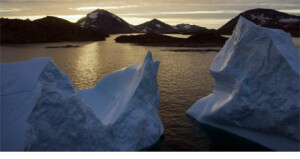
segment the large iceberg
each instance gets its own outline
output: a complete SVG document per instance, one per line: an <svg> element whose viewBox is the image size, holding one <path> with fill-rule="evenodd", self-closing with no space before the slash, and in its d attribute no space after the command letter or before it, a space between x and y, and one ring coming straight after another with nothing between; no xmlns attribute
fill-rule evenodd
<svg viewBox="0 0 300 159"><path fill-rule="evenodd" d="M289 34L281 30L260 27L242 17L239 20L232 36L218 54L214 60L210 68L210 74L215 78L215 88L212 94L199 100L188 109L187 114L194 118L201 123L216 127L235 134L274 150L300 150L300 86L300 53L294 45Z"/></svg>
<svg viewBox="0 0 300 159"><path fill-rule="evenodd" d="M79 91L80 96L81 96L86 104L92 108L97 117L107 128L108 135L112 136L108 143L113 150L138 150L142 148L148 147L157 142L163 133L164 129L158 114L158 109L160 102L160 96L158 91L157 76L159 65L159 61L152 61L152 55L149 51L144 62L123 69L113 73L105 77L93 88Z"/></svg>
<svg viewBox="0 0 300 159"><path fill-rule="evenodd" d="M39 58L24 62L1 64L1 151L8 151L32 150L37 151L95 151L138 150L150 147L158 141L164 130L160 119L158 115L158 110L160 99L157 83L157 74L159 65L159 61L153 61L151 53L149 51L144 62L122 69L107 76L97 84L95 88L77 91L72 84L66 75L54 64L50 58Z"/></svg>

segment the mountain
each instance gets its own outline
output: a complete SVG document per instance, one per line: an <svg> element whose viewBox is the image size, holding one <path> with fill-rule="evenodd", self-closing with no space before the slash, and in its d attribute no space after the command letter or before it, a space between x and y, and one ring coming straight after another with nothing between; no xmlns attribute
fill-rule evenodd
<svg viewBox="0 0 300 159"><path fill-rule="evenodd" d="M201 27L196 25L184 24L177 24L176 26L172 26L161 21L157 19L154 19L152 20L136 26L136 28L140 30L141 32L148 33L167 34L167 33L180 34L192 34L198 31L204 30L208 30L204 27Z"/></svg>
<svg viewBox="0 0 300 159"><path fill-rule="evenodd" d="M109 34L132 33L142 33L140 32L149 33L156 33L160 34L171 33L190 33L201 30L206 29L206 28L188 24L179 24L175 26L172 26L161 21L157 19L154 19L136 26L134 26L128 23L124 20L116 15L112 13L102 9L97 9L78 21L77 23L80 27L94 30L103 32Z"/></svg>
<svg viewBox="0 0 300 159"><path fill-rule="evenodd" d="M32 21L28 20L10 19L2 18L0 19L1 31L1 43L25 43L46 42L50 42L71 41L85 41L104 40L108 35L103 33L89 30L80 27L76 24L70 22L66 20L54 17L47 16L47 17L40 19Z"/></svg>
<svg viewBox="0 0 300 159"><path fill-rule="evenodd" d="M87 16L79 20L78 20L77 24L82 27L85 28L103 32L104 33L110 34L129 33L136 33L141 32L138 30L133 26L114 14L102 9L98 9L88 14L87 15Z"/></svg>
<svg viewBox="0 0 300 159"><path fill-rule="evenodd" d="M148 33L159 33L157 34L171 33L176 31L176 29L172 26L160 21L161 20L156 19L152 19L152 20L136 26L136 28L143 32Z"/></svg>
<svg viewBox="0 0 300 159"><path fill-rule="evenodd" d="M207 30L207 28L198 26L197 25L183 24L176 24L178 25L174 26L175 30L177 31L175 32L187 34L189 33L192 33L204 30Z"/></svg>
<svg viewBox="0 0 300 159"><path fill-rule="evenodd" d="M258 8L260 9L255 9L249 10L239 14L239 15L232 19L220 28L217 30L222 34L232 34L232 32L237 23L240 16L242 16L256 24L261 26L263 27L281 29L287 32L291 33L292 36L300 36L300 16L291 15L289 14L270 9L262 9Z"/></svg>

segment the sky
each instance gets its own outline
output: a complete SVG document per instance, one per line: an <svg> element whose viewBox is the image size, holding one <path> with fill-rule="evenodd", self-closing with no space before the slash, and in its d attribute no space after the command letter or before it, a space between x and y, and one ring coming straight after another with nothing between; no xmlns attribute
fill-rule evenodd
<svg viewBox="0 0 300 159"><path fill-rule="evenodd" d="M75 22L82 17L98 8L107 10L113 13L134 25L140 24L149 20L156 18L166 23L173 25L184 23L193 24L209 28L217 29L240 13L249 9L260 8L264 8L275 9L284 12L296 15L300 15L300 0L0 0L0 16L7 18L15 18L24 19L28 18L32 20L44 17L45 16L55 16L66 19L72 22Z"/></svg>

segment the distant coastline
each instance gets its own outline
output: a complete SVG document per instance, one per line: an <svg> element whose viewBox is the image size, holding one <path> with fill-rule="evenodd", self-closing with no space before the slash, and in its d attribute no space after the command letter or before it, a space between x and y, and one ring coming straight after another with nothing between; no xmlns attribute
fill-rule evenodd
<svg viewBox="0 0 300 159"><path fill-rule="evenodd" d="M0 18L1 28L1 43L30 43L76 41L100 41L105 39L110 34L146 33L165 34L183 34L194 35L204 31L210 30L204 27L190 24L180 24L173 26L165 23L157 19L152 20L139 25L132 25L116 15L103 9L99 9L87 14L87 16L82 18L75 23L70 22L64 19L48 16L44 18L32 21L27 20ZM290 33L294 37L300 37L300 16L293 15L281 12L271 9L259 9L252 9L241 13L218 29L216 31L221 35L231 35L239 17L242 16L258 25L269 28L280 29ZM199 44L200 47L203 43ZM140 42L141 45L144 42Z"/></svg>

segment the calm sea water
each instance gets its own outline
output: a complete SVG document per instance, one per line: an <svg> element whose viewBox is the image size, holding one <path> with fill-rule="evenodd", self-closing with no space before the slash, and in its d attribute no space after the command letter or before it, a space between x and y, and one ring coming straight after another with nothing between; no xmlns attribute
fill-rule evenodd
<svg viewBox="0 0 300 159"><path fill-rule="evenodd" d="M113 35L105 41L97 42L80 42L72 43L68 42L58 43L29 44L7 45L2 45L0 54L1 59L1 63L23 61L39 57L51 57L57 66L66 73L77 89L86 89L92 87L107 74L136 63L143 61L148 49L152 52L154 60L160 61L160 66L158 76L159 91L161 96L161 102L159 110L159 114L163 123L165 130L163 144L163 150L168 151L198 151L221 150L239 150L242 145L248 144L245 142L234 144L230 137L220 137L225 134L221 132L210 132L210 129L200 125L185 114L186 110L195 102L199 99L206 96L212 92L214 87L214 80L209 74L209 69L210 65L217 53L207 52L208 53L190 52L181 52L165 51L172 49L183 49L185 48L152 47L138 46L130 44L123 44L115 43L114 40L118 35ZM75 48L66 48L46 49L45 46L59 46L68 44L78 45L81 47ZM248 146L242 150L259 150L260 148L252 145ZM294 38L297 47L300 48L300 38ZM179 37L187 37L183 35L172 35ZM195 50L200 48L191 48Z"/></svg>

